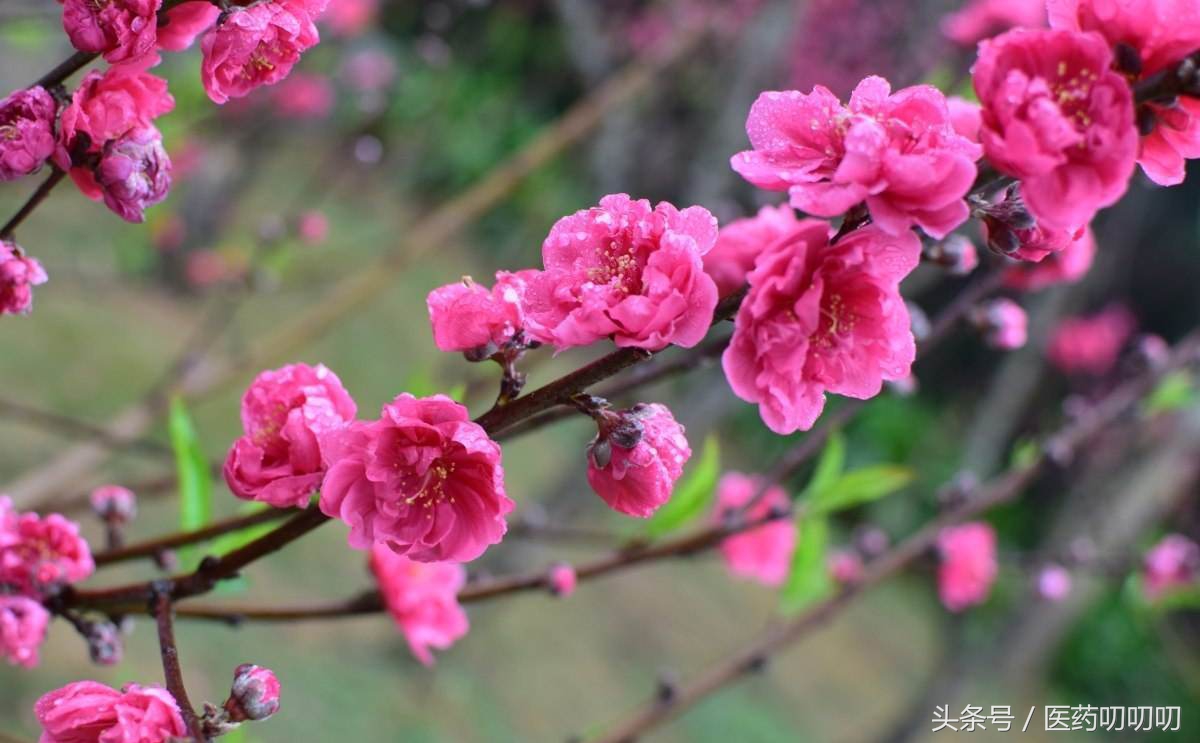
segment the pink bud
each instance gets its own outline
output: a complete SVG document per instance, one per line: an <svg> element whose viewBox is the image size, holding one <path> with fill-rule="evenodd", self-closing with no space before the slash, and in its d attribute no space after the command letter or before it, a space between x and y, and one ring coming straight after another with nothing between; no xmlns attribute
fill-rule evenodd
<svg viewBox="0 0 1200 743"><path fill-rule="evenodd" d="M1063 566L1051 563L1043 567L1036 577L1036 590L1038 595L1045 600L1053 602L1061 601L1071 592L1072 580L1070 572Z"/></svg>
<svg viewBox="0 0 1200 743"><path fill-rule="evenodd" d="M837 582L843 584L853 584L861 580L864 567L861 559L855 552L848 550L840 550L830 555L828 567L831 577Z"/></svg>
<svg viewBox="0 0 1200 743"><path fill-rule="evenodd" d="M986 341L991 347L1002 350L1013 350L1023 347L1027 341L1027 315L1020 305L1009 299L996 299L976 309L975 322L984 332Z"/></svg>
<svg viewBox="0 0 1200 743"><path fill-rule="evenodd" d="M943 604L951 611L956 612L985 601L997 576L996 539L994 530L987 523L975 522L943 529L938 538L938 548L941 555L941 562L938 575L939 593Z"/></svg>
<svg viewBox="0 0 1200 743"><path fill-rule="evenodd" d="M31 311L33 298L32 287L43 284L49 279L46 273L37 259L26 256L16 243L0 240L0 315L13 314L27 314Z"/></svg>
<svg viewBox="0 0 1200 743"><path fill-rule="evenodd" d="M1175 590L1192 584L1200 573L1200 547L1195 542L1180 534L1170 534L1165 537L1149 551L1145 555L1143 563L1143 589L1148 599L1155 600Z"/></svg>
<svg viewBox="0 0 1200 743"><path fill-rule="evenodd" d="M115 521L119 523L129 523L136 515L137 508L135 494L127 488L115 485L108 485L95 489L90 496L90 504L94 512L98 516L106 521Z"/></svg>
<svg viewBox="0 0 1200 743"><path fill-rule="evenodd" d="M691 454L684 430L666 406L659 404L640 404L617 415L641 426L641 436L624 439L615 427L612 433L619 435L612 439L606 434L596 439L592 447L606 440L612 449L606 462L589 455L587 477L592 488L612 509L633 516L646 519L670 498L673 488Z"/></svg>
<svg viewBox="0 0 1200 743"><path fill-rule="evenodd" d="M26 668L32 668L39 664L38 650L44 640L50 615L39 602L24 596L0 595L0 656L12 664Z"/></svg>
<svg viewBox="0 0 1200 743"><path fill-rule="evenodd" d="M305 212L299 216L296 226L296 232L299 239L303 242L310 245L320 245L327 240L329 233L329 221L323 212L314 210Z"/></svg>
<svg viewBox="0 0 1200 743"><path fill-rule="evenodd" d="M567 597L573 593L577 584L577 576L575 570L571 565L564 563L560 563L551 567L549 574L549 581L551 590L554 595L562 597Z"/></svg>
<svg viewBox="0 0 1200 743"><path fill-rule="evenodd" d="M238 722L246 720L264 720L276 713L279 708L280 684L274 672L266 668L251 664L243 664L236 668L230 695L224 706L232 722Z"/></svg>

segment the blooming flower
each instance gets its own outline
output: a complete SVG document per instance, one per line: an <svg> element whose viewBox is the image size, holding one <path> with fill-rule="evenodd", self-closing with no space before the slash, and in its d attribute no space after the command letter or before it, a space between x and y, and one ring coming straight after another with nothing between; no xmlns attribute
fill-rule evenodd
<svg viewBox="0 0 1200 743"><path fill-rule="evenodd" d="M1200 571L1200 547L1195 542L1180 534L1170 534L1165 537L1146 553L1143 563L1143 590L1149 600L1156 600L1176 589L1187 586L1195 581Z"/></svg>
<svg viewBox="0 0 1200 743"><path fill-rule="evenodd" d="M757 581L768 586L780 586L788 575L797 539L797 532L794 520L787 518L779 518L725 538L719 546L725 565L733 575ZM776 511L785 511L791 503L785 491L777 486L770 487L751 509L741 512L758 492L761 485L761 479L730 471L722 477L717 487L717 504L712 517L717 524L727 523L732 513L739 512L739 518L748 521L759 521Z"/></svg>
<svg viewBox="0 0 1200 743"><path fill-rule="evenodd" d="M1036 291L1056 284L1073 283L1081 279L1091 268L1096 250L1095 236L1091 228L1087 227L1057 250L1048 253L1037 263L1021 262L1006 269L1003 278L1005 286L1024 291ZM1036 240L1030 243L1028 250L1023 246L1022 250L1027 254L1034 250L1040 252L1047 244ZM1054 240L1049 243L1057 247L1058 241Z"/></svg>
<svg viewBox="0 0 1200 743"><path fill-rule="evenodd" d="M237 722L245 720L266 720L279 710L280 684L274 672L269 669L251 664L243 664L236 667L230 695L224 706L232 721Z"/></svg>
<svg viewBox="0 0 1200 743"><path fill-rule="evenodd" d="M556 596L563 597L570 596L574 591L577 585L577 577L576 572L571 565L564 563L559 563L551 567L548 575L551 590Z"/></svg>
<svg viewBox="0 0 1200 743"><path fill-rule="evenodd" d="M39 262L35 259L24 254L16 243L0 239L0 316L27 314L31 311L33 296L32 287L46 283L48 276Z"/></svg>
<svg viewBox="0 0 1200 743"><path fill-rule="evenodd" d="M63 27L72 44L80 51L101 54L109 62L115 64L139 59L153 52L156 46L158 20L157 15L163 0L105 0L101 3L94 0L65 0L63 10Z"/></svg>
<svg viewBox="0 0 1200 743"><path fill-rule="evenodd" d="M1011 299L1001 298L989 302L978 308L975 319L977 324L984 332L986 341L991 347L1001 350L1014 350L1022 347L1026 344L1028 319L1024 309Z"/></svg>
<svg viewBox="0 0 1200 743"><path fill-rule="evenodd" d="M723 357L724 372L735 394L747 401L759 404L761 417L770 429L782 435L811 427L823 410L826 391L866 400L880 393L883 381L907 378L916 352L908 311L899 292L899 282L918 265L921 250L919 238L911 231L892 237L873 225L860 228L831 245L827 223L810 220L789 240L767 248L748 277L751 290L737 313L733 338Z"/></svg>
<svg viewBox="0 0 1200 743"><path fill-rule="evenodd" d="M938 548L942 557L938 575L939 593L942 602L948 610L956 612L985 601L998 572L996 556L996 538L994 530L986 523L974 522L943 529L938 538Z"/></svg>
<svg viewBox="0 0 1200 743"><path fill-rule="evenodd" d="M1046 0L971 0L965 7L943 18L941 28L944 35L955 43L965 46L973 46L980 41L1012 28L1046 26Z"/></svg>
<svg viewBox="0 0 1200 743"><path fill-rule="evenodd" d="M892 93L890 83L879 77L868 77L859 84L845 107L830 90L817 85L809 95L795 91L762 93L751 108L746 127L754 149L734 156L731 163L736 172L760 188L789 191L792 206L815 216L834 217L865 201L874 223L889 234L901 235L915 225L939 239L967 220L969 211L964 199L976 177L975 161L981 156L981 147L956 131L947 102L942 93L932 86L914 86Z"/></svg>
<svg viewBox="0 0 1200 743"><path fill-rule="evenodd" d="M1049 360L1063 372L1069 374L1087 374L1100 376L1109 372L1116 363L1122 350L1136 327L1136 321L1128 309L1119 305L1113 305L1092 316L1069 318L1061 322L1052 335L1048 351Z"/></svg>
<svg viewBox="0 0 1200 743"><path fill-rule="evenodd" d="M244 435L235 441L227 457L223 472L230 490L239 498L264 502L277 507L302 507L319 487L326 470L318 437L351 423L357 411L356 404L335 374L322 365L295 364L260 373L242 397L241 412Z"/></svg>
<svg viewBox="0 0 1200 743"><path fill-rule="evenodd" d="M703 207L690 207L681 211L665 201L652 209L648 200L632 200L623 193L604 197L598 206L558 220L542 246L545 269L528 280L526 313L538 327L530 329L536 339L562 349L589 344L611 336L618 346L658 350L670 344L691 348L706 335L717 300L716 286L702 268L702 257L713 248L717 237L717 220Z"/></svg>
<svg viewBox="0 0 1200 743"><path fill-rule="evenodd" d="M44 88L38 86L29 89L15 91L0 102L0 182L13 180L36 172L55 151L54 123L57 107L55 100Z"/></svg>
<svg viewBox="0 0 1200 743"><path fill-rule="evenodd" d="M1134 54L1135 60L1126 61L1132 68L1123 71L1142 78L1157 74L1200 48L1200 4L1192 0L1047 0L1050 27L1076 31L1093 31L1102 34L1113 47L1120 45ZM1154 114L1155 125L1152 132L1142 138L1138 161L1149 178L1160 185L1175 185L1183 181L1185 174L1185 160L1200 157L1200 97L1181 96L1175 103L1150 103L1147 108Z"/></svg>
<svg viewBox="0 0 1200 743"><path fill-rule="evenodd" d="M1137 143L1132 94L1125 80L1110 68L1113 53L1098 34L1063 31L1018 29L982 43L974 72L975 89L984 109L981 139L987 159L1001 172L1021 179L1023 200L1043 227L1072 231L1088 223L1099 209L1113 204L1124 194L1135 163Z"/></svg>
<svg viewBox="0 0 1200 743"><path fill-rule="evenodd" d="M8 498L0 496L0 586L24 595L41 596L53 587L82 580L93 572L94 565L88 543L80 536L78 525L57 513L42 517L34 513L15 513Z"/></svg>
<svg viewBox="0 0 1200 743"><path fill-rule="evenodd" d="M118 691L94 681L77 681L43 696L35 703L34 712L43 728L40 743L166 743L189 735L175 700L165 689L131 684Z"/></svg>
<svg viewBox="0 0 1200 743"><path fill-rule="evenodd" d="M38 650L44 640L50 616L46 609L37 601L25 596L0 595L0 657L4 658L11 664L31 669L39 664Z"/></svg>
<svg viewBox="0 0 1200 743"><path fill-rule="evenodd" d="M435 343L441 351L475 352L479 356L485 358L510 341L526 326L524 303L526 284L536 272L522 271L517 273L497 272L495 284L490 290L467 277L434 290L426 298Z"/></svg>
<svg viewBox="0 0 1200 743"><path fill-rule="evenodd" d="M370 552L370 567L377 580L385 605L407 640L412 653L425 666L434 664L430 648L447 649L457 640L467 634L469 623L465 612L458 602L457 595L466 582L466 571L461 565L448 562L417 562L396 553L384 546L375 546Z"/></svg>
<svg viewBox="0 0 1200 743"><path fill-rule="evenodd" d="M1035 587L1038 596L1047 601L1056 602L1065 599L1072 589L1072 580L1070 572L1063 566L1056 564L1047 564L1037 574Z"/></svg>
<svg viewBox="0 0 1200 743"><path fill-rule="evenodd" d="M99 162L94 171L94 179L106 206L127 221L137 223L145 221L144 209L162 202L167 196L171 183L171 162L162 142L161 134L154 126L132 130L118 139L109 141L105 146Z"/></svg>
<svg viewBox="0 0 1200 743"><path fill-rule="evenodd" d="M507 528L505 517L515 505L505 494L500 448L482 427L470 420L466 408L443 395L418 399L406 393L384 406L379 421L358 422L322 437L322 446L331 464L321 487L320 508L328 516L339 518L350 526L349 544L361 550L380 543L418 562L470 561L501 540Z"/></svg>
<svg viewBox="0 0 1200 743"><path fill-rule="evenodd" d="M159 27L157 33L158 47L170 51L183 51L191 46L196 37L213 26L220 14L220 8L209 0L192 0L178 4L166 12L167 23Z"/></svg>
<svg viewBox="0 0 1200 743"><path fill-rule="evenodd" d="M791 234L801 223L788 205L764 206L755 217L741 219L731 222L720 229L714 248L703 257L704 270L714 279L720 296L728 296L743 287L747 273L753 268L758 255L767 247Z"/></svg>
<svg viewBox="0 0 1200 743"><path fill-rule="evenodd" d="M328 0L270 0L244 7L234 6L201 41L202 58L201 73L203 86L212 101L221 105L231 98L243 97L259 86L275 84L287 77L303 52L317 44L320 36L313 22Z"/></svg>
<svg viewBox="0 0 1200 743"><path fill-rule="evenodd" d="M620 418L619 426L631 426L637 432L626 439L623 431L603 432L589 447L587 479L593 490L614 510L634 517L647 518L670 498L673 488L691 454L683 426L677 423L667 406L656 404L639 404L628 410L614 415Z"/></svg>
<svg viewBox="0 0 1200 743"><path fill-rule="evenodd" d="M136 496L132 491L124 487L116 485L107 485L94 489L90 495L89 500L92 509L100 518L125 523L132 521L136 514Z"/></svg>

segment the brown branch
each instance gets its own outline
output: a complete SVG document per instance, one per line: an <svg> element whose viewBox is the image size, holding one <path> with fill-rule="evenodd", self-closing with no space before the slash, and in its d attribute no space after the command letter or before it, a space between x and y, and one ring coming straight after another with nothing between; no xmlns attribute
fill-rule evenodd
<svg viewBox="0 0 1200 743"><path fill-rule="evenodd" d="M66 173L53 165L50 174L38 187L30 197L16 213L0 229L0 240L11 239L17 227L48 197L50 193L65 177Z"/></svg>
<svg viewBox="0 0 1200 743"><path fill-rule="evenodd" d="M0 415L70 437L91 439L113 449L131 448L157 455L171 455L171 448L166 444L150 438L141 438L132 440L113 436L111 432L102 426L56 412L39 409L17 401L0 398Z"/></svg>
<svg viewBox="0 0 1200 743"><path fill-rule="evenodd" d="M167 689L176 701L188 732L195 743L207 743L207 739L202 730L199 720L186 692L173 630L171 592L169 585L156 584L155 591L150 603L150 609L156 621L162 661Z"/></svg>
<svg viewBox="0 0 1200 743"><path fill-rule="evenodd" d="M216 522L197 530L179 532L143 542L129 545L120 548L97 553L93 557L96 566L101 567L144 557L154 557L165 551L176 548L209 541L221 536L295 515L300 512L294 509L267 508L247 515L239 516Z"/></svg>
<svg viewBox="0 0 1200 743"><path fill-rule="evenodd" d="M63 84L67 79L99 57L97 53L82 52L78 51L33 83L30 87L41 87L47 89Z"/></svg>
<svg viewBox="0 0 1200 743"><path fill-rule="evenodd" d="M981 488L974 496L923 527L888 553L868 564L861 581L843 586L832 596L785 623L768 629L764 634L730 657L710 667L666 699L659 699L644 706L590 743L631 743L652 729L672 719L700 701L762 666L773 655L787 648L830 620L866 589L894 575L934 547L941 531L946 527L977 516L994 507L1018 497L1052 462L1067 459L1085 443L1116 422L1142 399L1165 374L1182 366L1195 363L1200 357L1200 332L1192 334L1178 346L1171 363L1122 386L1047 441L1034 461L1003 473Z"/></svg>

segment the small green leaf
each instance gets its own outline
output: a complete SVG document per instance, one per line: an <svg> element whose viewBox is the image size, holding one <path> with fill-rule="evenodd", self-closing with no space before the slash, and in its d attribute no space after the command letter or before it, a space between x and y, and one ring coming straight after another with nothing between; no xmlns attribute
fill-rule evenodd
<svg viewBox="0 0 1200 743"><path fill-rule="evenodd" d="M185 531L198 529L210 522L212 509L212 482L207 460L200 445L195 426L181 397L173 397L170 403L168 431L175 458L180 501L179 528ZM195 548L180 551L181 562L187 564Z"/></svg>
<svg viewBox="0 0 1200 743"><path fill-rule="evenodd" d="M856 470L844 475L827 487L818 492L806 503L810 513L828 514L878 500L902 489L914 479L914 473L910 469L892 465L877 465Z"/></svg>
<svg viewBox="0 0 1200 743"><path fill-rule="evenodd" d="M1143 404L1144 414L1151 415L1180 409L1195 401L1195 388L1192 378L1187 372L1179 371L1166 376L1147 397Z"/></svg>
<svg viewBox="0 0 1200 743"><path fill-rule="evenodd" d="M670 500L660 508L646 524L645 534L648 538L655 539L678 529L705 512L714 494L720 470L720 456L718 440L710 435L705 441L700 458L677 486Z"/></svg>
<svg viewBox="0 0 1200 743"><path fill-rule="evenodd" d="M1010 456L1010 467L1015 470L1020 470L1031 466L1037 462L1041 456L1041 446L1036 440L1025 438L1017 441Z"/></svg>
<svg viewBox="0 0 1200 743"><path fill-rule="evenodd" d="M838 431L831 434L817 462L811 479L799 496L799 500L810 500L817 497L840 479L844 470L846 455L846 441L842 433Z"/></svg>
<svg viewBox="0 0 1200 743"><path fill-rule="evenodd" d="M829 595L833 589L826 563L826 554L829 537L829 523L824 517L817 515L807 515L799 517L798 528L798 541L788 578L780 593L780 609L786 614L793 614Z"/></svg>

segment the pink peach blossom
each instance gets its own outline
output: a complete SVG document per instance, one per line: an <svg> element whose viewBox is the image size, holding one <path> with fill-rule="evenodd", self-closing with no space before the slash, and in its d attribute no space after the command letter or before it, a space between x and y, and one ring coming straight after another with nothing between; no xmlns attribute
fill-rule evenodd
<svg viewBox="0 0 1200 743"><path fill-rule="evenodd" d="M865 202L875 224L889 234L901 235L916 224L933 237L942 238L966 221L970 213L964 199L975 179L981 147L956 131L944 94L930 86L914 86L892 93L890 83L881 77L867 77L857 87L845 107L830 90L817 85L809 95L796 91L762 93L752 107L747 122L747 131L754 149L735 155L730 163L739 174L760 188L789 191L792 206L815 216L833 217Z"/></svg>
<svg viewBox="0 0 1200 743"><path fill-rule="evenodd" d="M273 100L276 113L281 117L295 119L319 119L327 117L331 112L335 103L336 95L332 84L328 78L321 75L301 73L297 72L280 83L274 90Z"/></svg>
<svg viewBox="0 0 1200 743"><path fill-rule="evenodd" d="M958 44L969 47L984 39L1012 28L1032 28L1046 26L1046 0L969 0L965 7L943 18L941 28L944 35Z"/></svg>
<svg viewBox="0 0 1200 743"><path fill-rule="evenodd" d="M297 237L303 242L310 245L320 245L328 239L329 233L329 220L323 212L316 210L310 210L300 214L296 224Z"/></svg>
<svg viewBox="0 0 1200 743"><path fill-rule="evenodd" d="M234 722L245 720L265 720L275 714L280 706L280 683L274 672L267 668L251 664L243 664L236 667L229 697L224 707Z"/></svg>
<svg viewBox="0 0 1200 743"><path fill-rule="evenodd" d="M1064 373L1101 376L1108 373L1116 364L1122 350L1136 328L1136 320L1127 308L1119 305L1113 305L1092 316L1069 318L1063 321L1053 333L1048 351L1049 360Z"/></svg>
<svg viewBox="0 0 1200 743"><path fill-rule="evenodd" d="M136 516L137 508L137 502L135 494L127 488L116 485L107 485L94 489L89 497L89 502L94 513L102 519L122 523L128 523Z"/></svg>
<svg viewBox="0 0 1200 743"><path fill-rule="evenodd" d="M1098 210L1116 202L1125 192L1135 164L1137 143L1132 94L1126 81L1110 68L1113 53L1099 34L1066 31L1018 29L982 43L974 71L974 87L984 108L981 139L987 159L1001 172L1021 179L1023 199L1042 227L1073 231L1090 222Z"/></svg>
<svg viewBox="0 0 1200 743"><path fill-rule="evenodd" d="M981 306L976 313L976 323L984 332L984 336L988 345L999 350L1013 350L1021 348L1026 344L1028 336L1027 331L1028 321L1027 314L1021 306L1012 300L1001 298L989 302Z"/></svg>
<svg viewBox="0 0 1200 743"><path fill-rule="evenodd" d="M0 102L0 182L13 180L36 172L55 151L55 141L54 128L57 104L52 96L43 87L38 86L25 90L15 91Z"/></svg>
<svg viewBox="0 0 1200 743"><path fill-rule="evenodd" d="M294 364L260 374L243 395L241 413L244 435L235 441L224 464L224 477L232 493L240 498L264 502L276 507L303 507L319 487L327 469L319 442L320 436L348 425L357 413L356 404L335 373L321 365Z"/></svg>
<svg viewBox="0 0 1200 743"><path fill-rule="evenodd" d="M946 100L952 126L957 133L972 142L979 143L979 135L982 125L982 110L978 103L956 96L951 96Z"/></svg>
<svg viewBox="0 0 1200 743"><path fill-rule="evenodd" d="M1144 594L1151 600L1156 600L1173 591L1190 585L1195 582L1200 572L1200 547L1195 542L1180 534L1169 534L1146 553L1143 562L1142 578Z"/></svg>
<svg viewBox="0 0 1200 743"><path fill-rule="evenodd" d="M56 513L41 517L34 513L16 513L7 497L0 497L0 587L28 596L41 596L57 587L86 579L95 569L88 543L80 536L78 524Z"/></svg>
<svg viewBox="0 0 1200 743"><path fill-rule="evenodd" d="M330 466L321 487L320 508L326 514L350 525L349 544L363 550L379 543L418 562L470 561L501 540L507 528L505 517L515 505L505 494L500 448L482 427L470 420L466 408L442 394L420 399L406 393L384 406L379 421L357 422L321 438Z"/></svg>
<svg viewBox="0 0 1200 743"><path fill-rule="evenodd" d="M435 343L441 351L477 352L484 358L511 341L517 333L526 327L524 296L527 282L536 275L536 271L522 271L515 274L501 271L495 274L496 282L490 290L469 278L434 289L427 297L427 305Z"/></svg>
<svg viewBox="0 0 1200 743"><path fill-rule="evenodd" d="M1038 596L1047 601L1056 602L1064 600L1070 593L1072 586L1072 579L1071 574L1063 565L1053 564L1047 564L1037 574L1035 587Z"/></svg>
<svg viewBox="0 0 1200 743"><path fill-rule="evenodd" d="M220 8L209 0L192 0L187 2L183 2L167 11L165 15L168 23L159 26L157 34L158 47L170 51L182 51L190 47L194 42L195 38L213 26L220 15Z"/></svg>
<svg viewBox="0 0 1200 743"><path fill-rule="evenodd" d="M665 202L651 209L650 202L618 194L604 197L598 206L558 220L542 246L545 270L528 280L526 313L537 327L530 329L536 339L554 345L560 350L612 337L618 346L658 350L670 344L691 348L706 335L717 300L716 286L702 268L702 259L714 246L717 236L717 220L701 206L680 210Z"/></svg>
<svg viewBox="0 0 1200 743"><path fill-rule="evenodd" d="M917 266L921 251L920 241L912 231L893 237L874 226L860 228L831 245L827 223L810 219L790 241L778 243L763 253L748 278L750 290L736 317L734 335L723 357L723 368L735 395L760 406L760 414L769 429L781 434L810 429L823 410L826 391L866 400L880 393L883 381L907 378L916 353L908 310L899 292L899 282Z"/></svg>
<svg viewBox="0 0 1200 743"><path fill-rule="evenodd" d="M378 545L370 550L370 567L376 578L387 609L406 638L412 653L423 665L430 666L434 661L430 648L444 650L468 633L469 623L465 612L458 602L457 595L466 582L466 570L460 565L449 562L418 562L396 553L384 546Z"/></svg>
<svg viewBox="0 0 1200 743"><path fill-rule="evenodd" d="M231 98L243 97L260 86L275 84L287 77L303 52L317 44L320 36L313 22L326 3L315 0L269 0L244 7L234 6L201 41L202 54L201 77L205 89L212 102L223 104Z"/></svg>
<svg viewBox="0 0 1200 743"><path fill-rule="evenodd" d="M551 567L548 578L551 590L556 596L563 597L569 596L575 591L578 578L575 570L571 565L564 563L559 563Z"/></svg>
<svg viewBox="0 0 1200 743"><path fill-rule="evenodd" d="M379 9L379 0L330 0L328 10L324 18L324 22L335 35L347 38L358 36L365 32L376 20Z"/></svg>
<svg viewBox="0 0 1200 743"><path fill-rule="evenodd" d="M158 19L157 14L163 0L65 0L63 11L63 27L72 44L80 51L101 54L106 61L115 64L138 60L154 52L156 46Z"/></svg>
<svg viewBox="0 0 1200 743"><path fill-rule="evenodd" d="M10 663L27 669L36 667L39 662L38 651L45 639L46 631L50 618L48 611L37 601L24 596L4 595L0 594L0 655Z"/></svg>
<svg viewBox="0 0 1200 743"><path fill-rule="evenodd" d="M26 315L32 310L33 294L32 287L46 283L48 279L46 272L37 260L26 255L16 243L0 239L0 315Z"/></svg>
<svg viewBox="0 0 1200 743"><path fill-rule="evenodd" d="M756 216L733 221L721 228L714 248L704 256L704 269L715 281L720 296L728 296L744 286L747 273L752 269L759 254L772 243L785 238L801 224L792 209L786 205L762 207Z"/></svg>
<svg viewBox="0 0 1200 743"><path fill-rule="evenodd" d="M670 499L674 485L692 453L683 428L664 404L637 404L628 410L613 414L610 423L617 428L606 430L589 444L587 479L593 490L615 511L639 518L647 518Z"/></svg>
<svg viewBox="0 0 1200 743"><path fill-rule="evenodd" d="M1126 71L1142 78L1157 74L1200 48L1200 4L1194 0L1048 0L1050 27L1076 31L1094 31L1103 35L1112 46L1120 45L1134 51L1137 57L1136 69ZM1200 157L1200 98L1181 96L1176 103L1150 103L1148 109L1153 112L1156 125L1148 135L1142 137L1138 161L1149 178L1160 185L1176 185L1185 179L1185 160Z"/></svg>
<svg viewBox="0 0 1200 743"><path fill-rule="evenodd" d="M974 522L943 529L938 538L938 548L941 555L941 562L938 575L939 593L942 602L949 611L958 612L970 606L980 604L986 600L998 571L996 552L996 535L991 526L981 522Z"/></svg>
<svg viewBox="0 0 1200 743"><path fill-rule="evenodd" d="M1005 270L1004 283L1007 287L1024 291L1036 291L1053 285L1076 282L1086 275L1092 265L1096 251L1095 235L1088 226L1062 247L1056 235L1046 243L1042 237L1034 238L1027 246L1023 244L1021 252L1027 255L1035 251L1041 252L1047 247L1054 247L1053 251L1045 253L1044 258L1035 263L1021 262ZM1043 231L1035 227L1032 233L1045 235Z"/></svg>
<svg viewBox="0 0 1200 743"><path fill-rule="evenodd" d="M145 222L145 209L161 202L167 197L171 182L171 161L163 145L160 132L153 125L134 130L106 144L94 172L94 178L106 206L127 221L137 223Z"/></svg>
<svg viewBox="0 0 1200 743"><path fill-rule="evenodd" d="M788 576L797 538L795 522L790 518L779 518L726 538L721 542L720 550L727 569L736 576L757 581L768 586L780 586ZM762 479L731 471L722 477L717 487L717 501L712 520L718 524L727 523L732 513L739 512L739 518L748 521L759 521L776 511L786 511L791 503L785 491L777 486L770 486L752 508L743 512L744 508L757 493L762 484Z"/></svg>
<svg viewBox="0 0 1200 743"><path fill-rule="evenodd" d="M43 728L39 743L166 743L189 736L175 699L165 689L131 684L118 691L94 681L77 681L43 696L35 703L34 712Z"/></svg>

